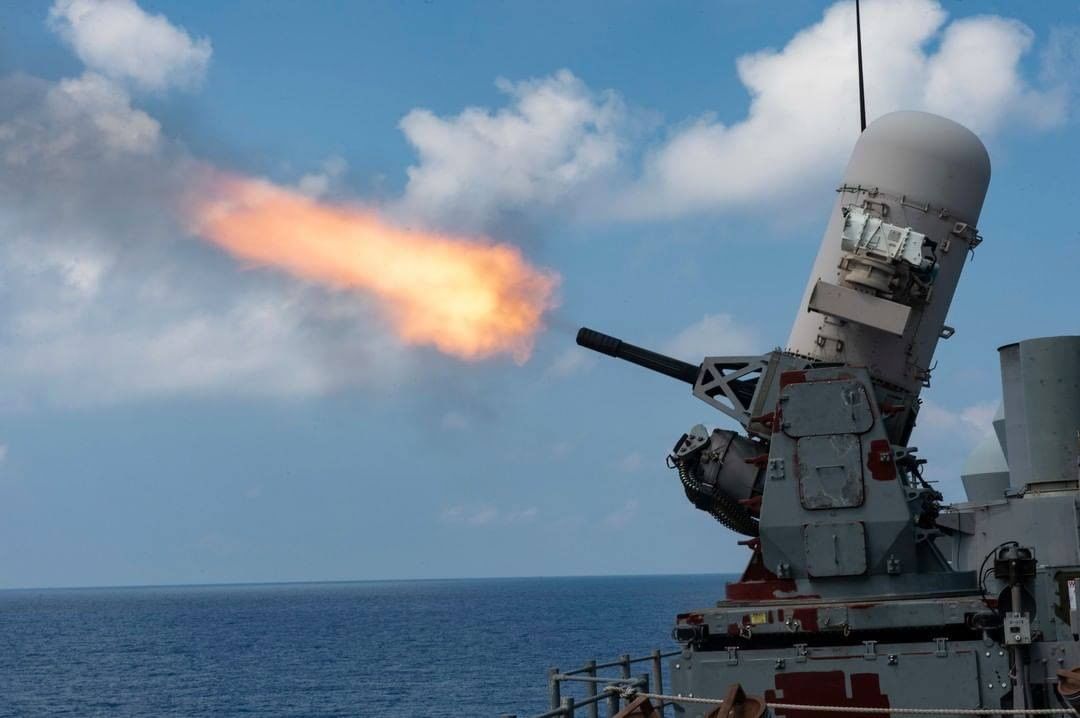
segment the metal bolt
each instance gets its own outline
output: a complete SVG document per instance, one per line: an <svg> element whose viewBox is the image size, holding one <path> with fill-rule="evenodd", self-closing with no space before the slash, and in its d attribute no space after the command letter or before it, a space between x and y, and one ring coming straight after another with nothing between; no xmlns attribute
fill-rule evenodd
<svg viewBox="0 0 1080 718"><path fill-rule="evenodd" d="M994 684L993 683L989 683L988 686L988 688L992 689L994 686Z"/></svg>
<svg viewBox="0 0 1080 718"><path fill-rule="evenodd" d="M991 656L991 652L989 651L987 651L985 655L988 657L990 657Z"/></svg>
<svg viewBox="0 0 1080 718"><path fill-rule="evenodd" d="M896 665L898 661L897 655L893 654L889 654L887 659L889 665Z"/></svg>
<svg viewBox="0 0 1080 718"><path fill-rule="evenodd" d="M1006 652L999 650L998 655L1000 656L1004 656Z"/></svg>
<svg viewBox="0 0 1080 718"><path fill-rule="evenodd" d="M675 669L679 669L681 668L681 664L677 663L675 663L674 666Z"/></svg>
<svg viewBox="0 0 1080 718"><path fill-rule="evenodd" d="M1003 682L1000 684L1003 689L1007 688L1007 683L1005 682Z"/></svg>

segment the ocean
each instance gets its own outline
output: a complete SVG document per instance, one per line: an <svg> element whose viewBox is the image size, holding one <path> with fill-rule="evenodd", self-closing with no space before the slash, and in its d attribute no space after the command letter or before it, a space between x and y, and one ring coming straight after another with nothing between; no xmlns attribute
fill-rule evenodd
<svg viewBox="0 0 1080 718"><path fill-rule="evenodd" d="M722 594L726 575L494 579L0 591L0 716L354 716L404 718L528 716L547 710L546 668L574 669L587 659L610 660L623 653L644 654L655 648L674 649L670 633L676 613L713 604ZM649 670L645 663L634 674Z"/></svg>

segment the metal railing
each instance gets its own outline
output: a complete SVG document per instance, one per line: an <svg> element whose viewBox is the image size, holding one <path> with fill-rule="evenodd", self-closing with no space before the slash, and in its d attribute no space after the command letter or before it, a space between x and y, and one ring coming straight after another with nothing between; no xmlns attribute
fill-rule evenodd
<svg viewBox="0 0 1080 718"><path fill-rule="evenodd" d="M548 687L550 710L532 718L577 718L580 714L590 718L600 718L600 703L606 703L606 717L611 718L620 711L622 690L631 687L646 692L653 690L661 694L664 688L662 663L663 659L680 654L679 650L664 652L657 649L647 655L634 658L625 653L612 662L600 663L592 659L576 670L561 672L556 666L548 669ZM578 683L584 685L584 697L563 696L563 686L568 683ZM634 665L647 662L651 664L649 672L632 675ZM602 675L601 671L618 668L618 675ZM504 714L499 718L518 718L513 714ZM665 707L660 708L662 715Z"/></svg>

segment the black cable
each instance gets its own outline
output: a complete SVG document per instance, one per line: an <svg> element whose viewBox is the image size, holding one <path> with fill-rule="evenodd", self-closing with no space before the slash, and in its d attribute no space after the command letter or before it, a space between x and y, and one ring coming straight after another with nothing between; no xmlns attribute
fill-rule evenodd
<svg viewBox="0 0 1080 718"><path fill-rule="evenodd" d="M860 114L861 131L865 131L867 123L866 118L865 93L864 87L861 30L861 17L859 0L855 0L856 16L857 44L858 66L859 92Z"/></svg>
<svg viewBox="0 0 1080 718"><path fill-rule="evenodd" d="M998 608L992 605L987 601L988 593L986 586L986 579L989 574L993 572L993 566L987 567L987 563L991 557L995 556L1000 549L1010 545L1019 547L1019 542L1014 540L1009 540L1001 543L992 549L984 558L980 565L979 574L979 586L984 604L996 613L998 612Z"/></svg>

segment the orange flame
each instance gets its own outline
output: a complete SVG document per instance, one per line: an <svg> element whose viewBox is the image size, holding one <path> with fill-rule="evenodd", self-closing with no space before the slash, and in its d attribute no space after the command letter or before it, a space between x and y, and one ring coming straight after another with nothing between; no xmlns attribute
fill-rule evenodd
<svg viewBox="0 0 1080 718"><path fill-rule="evenodd" d="M410 345L433 345L444 353L472 360L509 352L521 364L531 354L536 333L543 328L543 313L555 305L554 296L559 277L553 272L531 267L516 247L476 238L465 238L405 229L391 225L370 211L351 206L325 203L261 180L216 174L192 206L196 233L237 257L262 265L279 268L295 276L336 288L363 291L379 299L399 338Z"/></svg>

